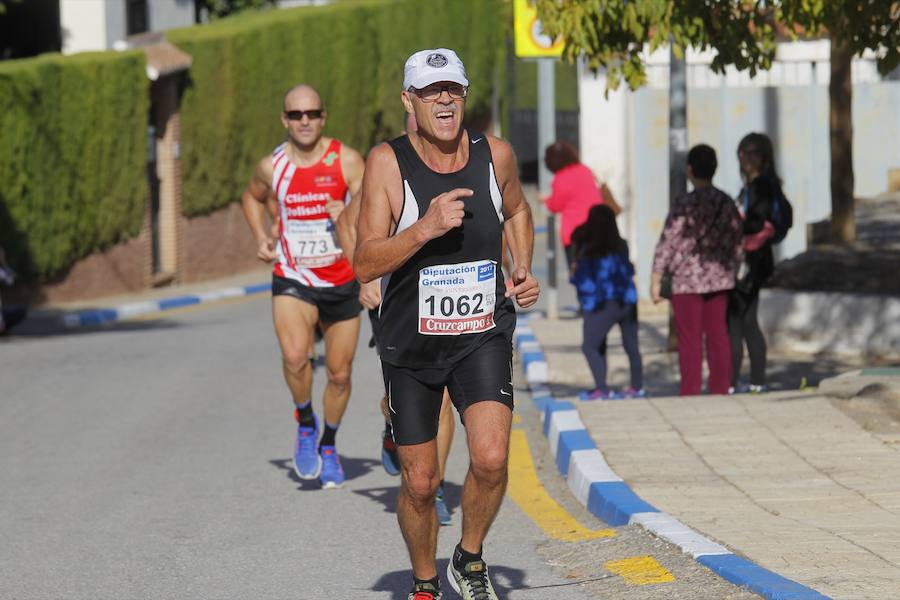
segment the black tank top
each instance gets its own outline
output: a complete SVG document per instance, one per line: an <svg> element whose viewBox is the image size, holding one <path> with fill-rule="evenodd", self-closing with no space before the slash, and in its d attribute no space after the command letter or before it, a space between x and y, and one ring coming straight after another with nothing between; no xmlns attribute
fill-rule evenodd
<svg viewBox="0 0 900 600"><path fill-rule="evenodd" d="M483 134L467 130L469 141L469 158L465 167L457 172L444 174L434 172L422 161L406 135L389 142L397 158L404 188L403 206L395 235L424 216L433 198L455 188L470 188L475 193L464 199L465 213L462 226L428 242L398 269L382 278L382 302L380 307L378 343L381 359L390 364L411 368L450 367L492 337L501 335L511 340L515 324L515 311L512 301L504 297L506 287L501 267L502 199L495 175L488 141Z"/></svg>

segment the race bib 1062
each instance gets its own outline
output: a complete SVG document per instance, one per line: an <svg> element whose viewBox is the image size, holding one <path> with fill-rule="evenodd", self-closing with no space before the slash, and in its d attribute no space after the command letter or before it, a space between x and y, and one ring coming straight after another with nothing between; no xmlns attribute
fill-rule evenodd
<svg viewBox="0 0 900 600"><path fill-rule="evenodd" d="M428 335L457 335L483 332L495 328L494 313L496 298L496 264L488 259L463 263L425 267L419 271L418 294L418 333Z"/></svg>

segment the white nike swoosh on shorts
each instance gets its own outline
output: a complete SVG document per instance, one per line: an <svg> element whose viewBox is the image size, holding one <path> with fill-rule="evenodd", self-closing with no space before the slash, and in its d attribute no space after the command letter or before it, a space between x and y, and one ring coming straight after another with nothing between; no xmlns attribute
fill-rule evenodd
<svg viewBox="0 0 900 600"><path fill-rule="evenodd" d="M501 389L500 392L501 394L509 396L512 396L511 392L507 392Z"/></svg>

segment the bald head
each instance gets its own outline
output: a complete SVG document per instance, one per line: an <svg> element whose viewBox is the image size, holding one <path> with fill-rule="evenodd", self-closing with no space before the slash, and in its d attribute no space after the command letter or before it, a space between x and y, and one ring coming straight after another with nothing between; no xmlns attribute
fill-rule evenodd
<svg viewBox="0 0 900 600"><path fill-rule="evenodd" d="M306 84L299 84L288 90L284 97L284 111L294 110L301 106L308 108L322 108L322 104L320 96L317 90L311 86Z"/></svg>

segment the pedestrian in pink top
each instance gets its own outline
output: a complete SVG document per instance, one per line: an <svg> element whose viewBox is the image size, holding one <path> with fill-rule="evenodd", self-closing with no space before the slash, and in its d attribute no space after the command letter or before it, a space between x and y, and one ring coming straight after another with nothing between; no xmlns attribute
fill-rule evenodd
<svg viewBox="0 0 900 600"><path fill-rule="evenodd" d="M601 190L592 171L579 161L578 152L569 142L558 140L545 149L545 165L555 175L551 184L551 193L545 200L547 209L551 212L561 214L561 222L560 233L570 271L575 262L574 249L571 244L572 232L586 221L591 207L600 204L607 204L618 214L619 209L605 185Z"/></svg>

